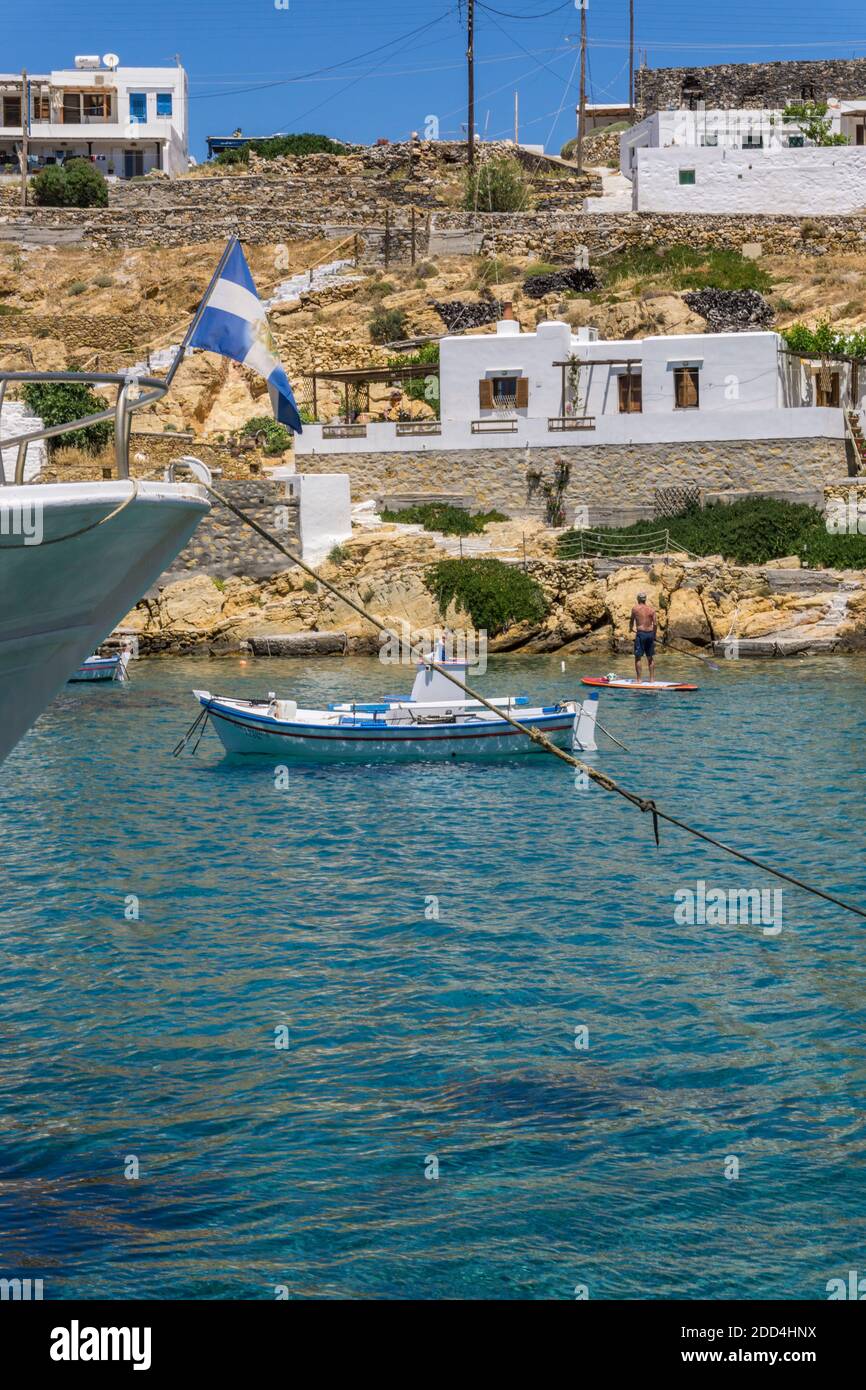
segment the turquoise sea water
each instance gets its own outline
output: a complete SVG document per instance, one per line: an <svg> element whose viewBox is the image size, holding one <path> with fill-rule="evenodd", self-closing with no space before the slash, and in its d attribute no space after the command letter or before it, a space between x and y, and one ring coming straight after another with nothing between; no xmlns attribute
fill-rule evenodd
<svg viewBox="0 0 866 1390"><path fill-rule="evenodd" d="M171 747L197 713L188 690L299 696L303 702L381 693L401 683L372 659L250 662L175 659L135 663L128 688L69 687L0 771L2 994L0 998L0 1276L43 1277L45 1297L272 1298L280 1285L293 1297L572 1297L579 1284L594 1298L824 1298L827 1279L866 1268L866 923L785 888L781 931L675 922L673 894L684 887L771 888L758 873L665 827L657 851L648 819L544 757L497 763L296 769L278 790L271 762L228 761L210 732L194 758L171 759ZM860 903L866 902L863 836L866 662L830 658L796 663L727 663L719 675L666 658L663 673L702 682L697 696L602 695L601 718L632 750L601 755L608 772L695 823ZM493 660L481 684L491 693L574 694L578 675L605 669L611 659L550 658ZM139 899L139 921L124 917L130 896ZM727 1158L739 1159L739 1179L725 1178ZM589 1028L589 1048L574 1047L578 1028Z"/></svg>

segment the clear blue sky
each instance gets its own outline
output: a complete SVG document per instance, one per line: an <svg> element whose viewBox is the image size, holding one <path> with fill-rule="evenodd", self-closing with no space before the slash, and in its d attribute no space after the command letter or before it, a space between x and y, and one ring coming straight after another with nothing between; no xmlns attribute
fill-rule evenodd
<svg viewBox="0 0 866 1390"><path fill-rule="evenodd" d="M126 65L163 65L178 52L190 76L191 150L202 158L205 135L229 133L239 125L248 134L312 130L366 143L381 136L401 140L435 114L442 137L459 136L465 116L465 0L287 0L288 8L278 8L273 0L153 0L134 6L107 0L43 0L37 5L5 7L2 69L40 71L71 65L73 54L117 52ZM476 60L477 126L489 138L511 134L515 88L520 92L521 138L556 151L574 132L578 74L574 41L579 32L579 14L570 0L477 0ZM819 6L803 2L736 0L700 7L691 0L636 0L636 46L651 66L799 58L866 56L866 21L851 0L826 0ZM615 101L627 98L628 0L589 0L589 94L592 100Z"/></svg>

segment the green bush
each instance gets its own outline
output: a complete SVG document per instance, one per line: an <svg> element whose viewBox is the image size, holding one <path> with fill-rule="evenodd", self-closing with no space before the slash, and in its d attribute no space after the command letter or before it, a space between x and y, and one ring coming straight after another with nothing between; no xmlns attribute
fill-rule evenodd
<svg viewBox="0 0 866 1390"><path fill-rule="evenodd" d="M866 331L856 331L849 334L836 331L828 319L824 319L813 329L799 322L779 331L791 352L805 356L818 357L849 356L862 360L866 359Z"/></svg>
<svg viewBox="0 0 866 1390"><path fill-rule="evenodd" d="M524 279L528 279L538 276L544 276L558 273L567 267L544 262L534 262L529 264L523 273Z"/></svg>
<svg viewBox="0 0 866 1390"><path fill-rule="evenodd" d="M465 536L483 533L489 523L509 520L506 515L495 510L484 513L470 513L459 507L443 503L425 503L399 510L384 509L381 513L383 521L422 525L425 530L439 532L448 535Z"/></svg>
<svg viewBox="0 0 866 1390"><path fill-rule="evenodd" d="M103 174L87 159L73 158L61 165L48 166L35 175L31 185L35 203L40 206L95 207L108 205L108 186Z"/></svg>
<svg viewBox="0 0 866 1390"><path fill-rule="evenodd" d="M696 506L671 519L641 522L625 528L603 528L602 533L607 541L639 541L641 536L669 528L672 550L680 546L699 556L718 554L736 564L761 564L790 555L797 555L805 566L812 568L866 568L866 536L829 534L822 513L808 505L788 503L770 498L754 497L729 504L715 503L702 509ZM559 538L558 551L564 559L580 552L581 532L568 531Z"/></svg>
<svg viewBox="0 0 866 1390"><path fill-rule="evenodd" d="M468 171L465 179L463 203L466 210L509 212L529 210L532 205L531 185L520 163L510 155L504 154L487 159L472 171Z"/></svg>
<svg viewBox="0 0 866 1390"><path fill-rule="evenodd" d="M492 558L461 560L442 560L432 567L425 576L425 585L436 600L443 616L452 600L470 614L474 627L494 636L512 624L525 621L538 622L545 617L547 606L543 591L538 584L521 570Z"/></svg>
<svg viewBox="0 0 866 1390"><path fill-rule="evenodd" d="M249 154L251 150L264 159L276 158L283 155L300 156L317 153L326 153L336 155L345 155L351 152L348 147L322 134L304 133L277 136L256 140L250 140L241 146L220 151L214 158L214 163L229 165L249 162Z"/></svg>
<svg viewBox="0 0 866 1390"><path fill-rule="evenodd" d="M393 341L398 341L406 338L408 330L406 315L403 309L381 309L369 322L368 326L372 342L379 344L386 344Z"/></svg>
<svg viewBox="0 0 866 1390"><path fill-rule="evenodd" d="M263 451L268 457L281 454L292 447L292 433L287 427L275 420L270 416L252 417L246 422L241 431L244 435L253 437L264 436Z"/></svg>
<svg viewBox="0 0 866 1390"><path fill-rule="evenodd" d="M401 383L403 391L410 399L427 401L432 407L439 409L439 380L438 373L431 372L429 376L408 378ZM410 353L398 353L388 358L387 367L396 369L426 365L439 368L439 342L432 342L422 345L417 351Z"/></svg>
<svg viewBox="0 0 866 1390"><path fill-rule="evenodd" d="M501 284L521 278L522 274L520 268L497 257L478 257L472 280L473 286L480 291L494 284Z"/></svg>
<svg viewBox="0 0 866 1390"><path fill-rule="evenodd" d="M96 394L86 383L32 382L25 385L23 395L29 412L41 418L46 426L54 426L100 412L108 407L108 400ZM99 453L112 436L113 426L109 420L80 429L71 431L47 441L49 450L59 447L74 446L93 454Z"/></svg>
<svg viewBox="0 0 866 1390"><path fill-rule="evenodd" d="M70 285L68 292L70 296L77 296L85 292L88 287L85 281L77 280Z"/></svg>
<svg viewBox="0 0 866 1390"><path fill-rule="evenodd" d="M737 252L725 249L703 250L686 245L676 245L666 248L651 245L628 248L605 260L603 266L605 280L612 283L629 277L647 281L659 276L671 281L677 291L709 287L724 290L752 289L762 292L772 288L772 277L757 262L746 259Z"/></svg>
<svg viewBox="0 0 866 1390"><path fill-rule="evenodd" d="M243 164L246 165L249 161L249 145L236 148L229 148L219 151L213 160L215 164L227 166Z"/></svg>
<svg viewBox="0 0 866 1390"><path fill-rule="evenodd" d="M100 274L93 279L93 285L99 288L106 288L111 286L114 284L114 280L112 276L108 274Z"/></svg>

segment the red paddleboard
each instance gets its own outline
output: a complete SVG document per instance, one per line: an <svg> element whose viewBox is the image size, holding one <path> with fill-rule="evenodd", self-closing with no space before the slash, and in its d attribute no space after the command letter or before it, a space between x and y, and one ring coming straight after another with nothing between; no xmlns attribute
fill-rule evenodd
<svg viewBox="0 0 866 1390"><path fill-rule="evenodd" d="M582 684L588 686L631 690L650 691L693 691L699 689L697 685L679 682L649 681L638 681L633 678L617 677L613 678L605 676L601 677L588 677L582 678Z"/></svg>

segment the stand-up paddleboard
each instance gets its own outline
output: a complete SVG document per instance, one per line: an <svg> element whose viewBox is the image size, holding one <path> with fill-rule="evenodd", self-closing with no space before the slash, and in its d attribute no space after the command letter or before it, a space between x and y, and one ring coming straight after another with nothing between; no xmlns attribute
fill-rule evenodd
<svg viewBox="0 0 866 1390"><path fill-rule="evenodd" d="M696 685L682 682L648 681L641 681L631 678L609 675L605 676L582 678L582 684L587 686L630 690L653 691L694 691L700 688Z"/></svg>

